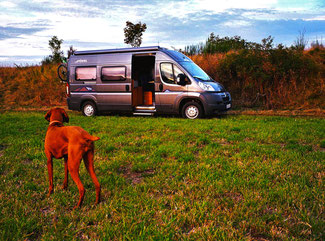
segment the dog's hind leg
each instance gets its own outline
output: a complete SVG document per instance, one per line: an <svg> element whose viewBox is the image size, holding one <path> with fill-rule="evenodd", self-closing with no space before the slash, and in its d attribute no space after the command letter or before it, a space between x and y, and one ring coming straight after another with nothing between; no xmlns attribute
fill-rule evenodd
<svg viewBox="0 0 325 241"><path fill-rule="evenodd" d="M68 166L68 170L73 180L76 184L78 188L79 192L79 200L77 204L74 208L79 208L81 205L83 201L85 190L85 189L80 179L79 174L79 168L82 157L81 151L79 148L75 148L75 145L74 148L69 148L68 155L68 163L67 161Z"/></svg>
<svg viewBox="0 0 325 241"><path fill-rule="evenodd" d="M64 160L65 174L64 180L63 184L62 189L66 189L68 186L68 165L67 160L68 162L68 156L64 156Z"/></svg>
<svg viewBox="0 0 325 241"><path fill-rule="evenodd" d="M90 175L95 186L96 192L96 200L95 204L98 204L100 201L100 194L101 188L95 173L94 168L94 149L92 146L92 149L85 153L83 157L84 163Z"/></svg>
<svg viewBox="0 0 325 241"><path fill-rule="evenodd" d="M46 151L45 152L47 159L47 164L49 179L49 191L48 196L53 193L53 165L52 154L50 152Z"/></svg>

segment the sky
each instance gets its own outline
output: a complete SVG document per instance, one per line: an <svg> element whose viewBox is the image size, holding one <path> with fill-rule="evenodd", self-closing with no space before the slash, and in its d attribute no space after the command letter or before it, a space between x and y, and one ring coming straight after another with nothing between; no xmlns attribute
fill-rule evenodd
<svg viewBox="0 0 325 241"><path fill-rule="evenodd" d="M131 47L124 43L124 34L123 30L126 25L126 21L146 23L147 29L143 36L142 46L160 46L170 48L184 49L185 45L196 44L206 41L211 32L221 37L237 35L248 41L259 42L270 35L274 38L275 45L280 43L290 47L302 32L309 44L316 40L325 44L325 0L169 0L87 0L11 0L0 0L0 66L9 66L15 64L38 64L46 56L51 54L48 43L53 35L64 40L62 47L65 54L71 44L77 50L105 49Z"/></svg>

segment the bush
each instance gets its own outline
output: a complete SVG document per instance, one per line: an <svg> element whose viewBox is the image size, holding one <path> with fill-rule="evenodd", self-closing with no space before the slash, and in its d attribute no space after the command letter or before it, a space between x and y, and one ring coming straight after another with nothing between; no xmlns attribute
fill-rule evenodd
<svg viewBox="0 0 325 241"><path fill-rule="evenodd" d="M52 64L47 64L49 65L18 67L0 67L0 88L3 90L0 94L1 105L7 106L42 106L65 105L65 85L57 77L57 66Z"/></svg>
<svg viewBox="0 0 325 241"><path fill-rule="evenodd" d="M300 107L317 108L324 108L324 75L325 71L324 64L325 49L313 49L304 52L289 48L284 48L281 44L276 48L260 48L262 44L259 48L238 50L229 52L224 54L204 55L198 55L190 57L213 78L225 85L226 89L232 94L234 101L237 106L255 107L258 106L269 108L296 108Z"/></svg>
<svg viewBox="0 0 325 241"><path fill-rule="evenodd" d="M184 53L188 55L201 54L209 54L222 53L226 53L232 50L249 49L256 45L255 43L249 42L243 39L242 40L240 36L228 37L224 37L222 38L218 36L220 35L215 36L212 32L204 44L202 43L199 44L186 46L185 49Z"/></svg>

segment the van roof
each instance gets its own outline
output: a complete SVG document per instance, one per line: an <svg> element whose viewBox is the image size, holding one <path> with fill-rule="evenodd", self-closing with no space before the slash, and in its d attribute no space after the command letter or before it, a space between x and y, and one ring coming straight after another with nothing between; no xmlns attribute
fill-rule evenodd
<svg viewBox="0 0 325 241"><path fill-rule="evenodd" d="M115 53L134 52L153 51L164 50L168 50L165 48L163 48L159 46L152 46L148 47L141 47L127 48L111 49L95 50L77 51L73 54L76 55L83 55L96 54Z"/></svg>

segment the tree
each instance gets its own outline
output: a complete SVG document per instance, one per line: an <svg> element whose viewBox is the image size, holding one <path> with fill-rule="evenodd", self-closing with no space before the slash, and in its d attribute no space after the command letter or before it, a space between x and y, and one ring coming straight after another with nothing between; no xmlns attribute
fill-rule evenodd
<svg viewBox="0 0 325 241"><path fill-rule="evenodd" d="M61 52L61 44L63 43L63 39L58 40L57 36L53 36L49 41L49 48L51 49L52 53L53 54L49 56L51 61L51 62L56 63L60 63L64 59L64 55L62 50Z"/></svg>
<svg viewBox="0 0 325 241"><path fill-rule="evenodd" d="M125 37L124 42L127 44L131 44L132 47L140 47L140 46L142 42L142 37L143 31L144 33L147 28L147 27L145 23L141 24L141 22L134 24L132 22L128 21L126 22L126 26L124 29L124 35Z"/></svg>
<svg viewBox="0 0 325 241"><path fill-rule="evenodd" d="M46 64L50 64L55 63L55 64L60 63L66 60L66 59L64 56L63 50L62 52L61 49L61 44L63 43L63 39L58 40L57 36L53 36L49 41L49 48L51 49L52 55L47 56L43 59L41 63L42 65Z"/></svg>
<svg viewBox="0 0 325 241"><path fill-rule="evenodd" d="M67 51L67 54L68 58L67 56L68 60L72 54L73 55L75 53L76 49L74 49L72 45L68 48L70 49Z"/></svg>
<svg viewBox="0 0 325 241"><path fill-rule="evenodd" d="M266 38L262 39L262 44L261 46L263 50L268 51L272 49L273 48L273 44L274 38L270 35Z"/></svg>
<svg viewBox="0 0 325 241"><path fill-rule="evenodd" d="M255 43L249 42L243 39L239 36L227 37L227 36L222 38L212 32L209 36L205 43L202 43L194 45L190 45L185 47L185 53L189 55L200 54L205 54L224 53L228 52L231 50L252 49Z"/></svg>
<svg viewBox="0 0 325 241"><path fill-rule="evenodd" d="M306 31L304 28L302 31L299 31L299 35L295 41L294 40L294 44L293 48L298 50L303 51L307 45L308 44L308 40L305 39L305 35Z"/></svg>

